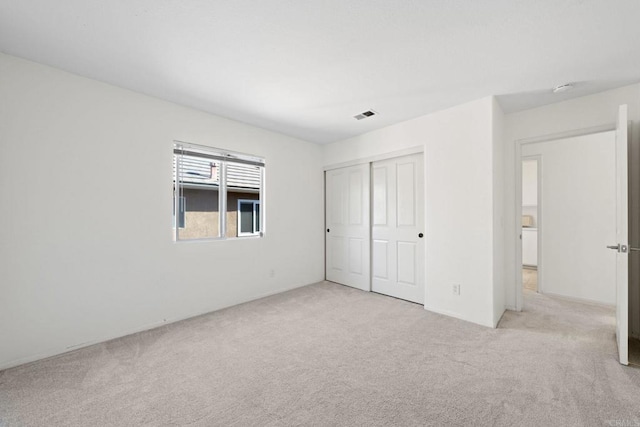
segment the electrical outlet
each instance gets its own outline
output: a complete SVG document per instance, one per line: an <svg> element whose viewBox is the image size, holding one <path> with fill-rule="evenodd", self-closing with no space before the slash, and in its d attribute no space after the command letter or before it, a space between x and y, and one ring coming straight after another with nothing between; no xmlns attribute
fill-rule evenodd
<svg viewBox="0 0 640 427"><path fill-rule="evenodd" d="M453 284L452 288L453 294L459 296L460 294L460 285L458 284Z"/></svg>

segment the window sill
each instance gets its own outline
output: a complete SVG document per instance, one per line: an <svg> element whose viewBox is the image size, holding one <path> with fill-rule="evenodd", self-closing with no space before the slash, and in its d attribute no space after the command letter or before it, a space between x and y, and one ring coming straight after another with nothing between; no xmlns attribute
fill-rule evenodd
<svg viewBox="0 0 640 427"><path fill-rule="evenodd" d="M208 242L231 241L247 240L256 239L264 238L264 234L245 235L234 237L228 237L206 238L182 239L177 239L179 240L174 239L172 243L177 243L200 242Z"/></svg>

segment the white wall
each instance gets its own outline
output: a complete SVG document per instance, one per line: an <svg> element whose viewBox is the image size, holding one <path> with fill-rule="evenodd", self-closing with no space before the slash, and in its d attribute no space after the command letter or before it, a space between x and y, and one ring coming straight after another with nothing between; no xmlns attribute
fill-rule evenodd
<svg viewBox="0 0 640 427"><path fill-rule="evenodd" d="M521 274L515 265L516 249L516 229L519 224L515 222L515 185L517 181L515 175L515 142L520 140L615 123L619 104L629 104L629 118L633 121L631 129L629 159L630 190L629 194L630 218L630 243L634 245L640 244L640 85L636 84L617 89L512 114L505 115L505 188L506 252L506 257L507 291L506 300L508 308L515 308L516 293L515 288L516 274ZM631 317L630 330L632 334L640 334L640 290L637 285L640 281L640 253L630 254L630 285Z"/></svg>
<svg viewBox="0 0 640 427"><path fill-rule="evenodd" d="M540 143L528 144L522 147L522 155L539 155L541 159L542 199L542 226L538 231L541 235L541 267L538 287L541 292L614 305L616 300L616 253L605 247L616 242L615 132L611 131Z"/></svg>
<svg viewBox="0 0 640 427"><path fill-rule="evenodd" d="M494 229L494 156L492 119L496 108L492 96L381 129L359 136L324 146L324 165L334 165L420 146L424 148L425 174L425 242L426 256L425 265L426 309L489 326L494 326L496 313L502 310L493 311L494 299L493 285ZM452 284L461 284L461 295L455 296L452 291Z"/></svg>
<svg viewBox="0 0 640 427"><path fill-rule="evenodd" d="M0 230L0 369L114 337L210 311L323 279L323 180L319 146L152 98L6 55L0 54ZM267 164L266 216L267 234L263 239L172 243L171 221L172 191L172 143L175 139L264 156Z"/></svg>

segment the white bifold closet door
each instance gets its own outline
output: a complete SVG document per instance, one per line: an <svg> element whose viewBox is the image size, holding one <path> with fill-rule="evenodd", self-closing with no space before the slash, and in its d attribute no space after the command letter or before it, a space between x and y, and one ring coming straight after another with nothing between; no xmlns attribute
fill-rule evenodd
<svg viewBox="0 0 640 427"><path fill-rule="evenodd" d="M326 200L326 279L338 283L369 291L370 287L370 168L369 164L354 166L327 171L325 176Z"/></svg>
<svg viewBox="0 0 640 427"><path fill-rule="evenodd" d="M425 299L424 276L424 248L423 157L421 153L372 163L372 291L423 304Z"/></svg>

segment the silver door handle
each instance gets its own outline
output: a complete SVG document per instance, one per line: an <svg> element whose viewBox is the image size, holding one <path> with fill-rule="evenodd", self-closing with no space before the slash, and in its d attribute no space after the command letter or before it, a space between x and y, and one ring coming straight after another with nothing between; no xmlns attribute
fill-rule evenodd
<svg viewBox="0 0 640 427"><path fill-rule="evenodd" d="M640 251L640 248L630 247L629 246L629 250L632 251Z"/></svg>
<svg viewBox="0 0 640 427"><path fill-rule="evenodd" d="M609 246L608 244L607 248L615 250L619 250L620 246L618 243L617 245L613 246Z"/></svg>
<svg viewBox="0 0 640 427"><path fill-rule="evenodd" d="M625 245L618 244L614 246L607 246L607 248L616 250L620 253L627 253L628 251L628 247L629 246Z"/></svg>

